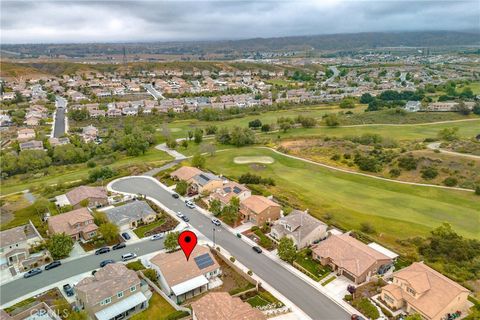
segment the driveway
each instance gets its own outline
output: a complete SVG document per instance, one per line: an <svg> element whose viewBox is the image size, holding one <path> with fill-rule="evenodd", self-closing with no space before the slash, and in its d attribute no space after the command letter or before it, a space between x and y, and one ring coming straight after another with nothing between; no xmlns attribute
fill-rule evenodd
<svg viewBox="0 0 480 320"><path fill-rule="evenodd" d="M75 242L74 244L71 252L69 258L75 258L86 254L86 252L81 246L79 243L80 242Z"/></svg>
<svg viewBox="0 0 480 320"><path fill-rule="evenodd" d="M354 283L350 280L343 276L340 276L326 285L325 288L326 289L334 296L339 300L343 300L344 296L348 293L347 289L349 285L354 285ZM324 278L327 279L331 277L331 275ZM331 274L334 275L334 273Z"/></svg>

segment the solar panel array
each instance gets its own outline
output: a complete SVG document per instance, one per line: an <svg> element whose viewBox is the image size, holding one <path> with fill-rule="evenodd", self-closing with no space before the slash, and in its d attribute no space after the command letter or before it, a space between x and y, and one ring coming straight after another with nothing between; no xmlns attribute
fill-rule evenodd
<svg viewBox="0 0 480 320"><path fill-rule="evenodd" d="M235 186L233 190L235 192L233 193L239 194L242 190L239 188Z"/></svg>
<svg viewBox="0 0 480 320"><path fill-rule="evenodd" d="M214 264L214 262L208 253L206 253L194 258L195 262L197 265L199 269L203 269Z"/></svg>

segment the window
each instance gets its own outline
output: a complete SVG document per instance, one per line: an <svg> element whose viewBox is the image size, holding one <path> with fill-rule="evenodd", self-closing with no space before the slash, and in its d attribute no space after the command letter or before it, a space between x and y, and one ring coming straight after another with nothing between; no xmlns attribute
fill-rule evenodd
<svg viewBox="0 0 480 320"><path fill-rule="evenodd" d="M107 298L100 303L100 305L104 306L102 305L106 305L110 303L111 303L111 297L110 297L108 298Z"/></svg>
<svg viewBox="0 0 480 320"><path fill-rule="evenodd" d="M132 292L136 291L136 286L132 286L131 288L130 286L130 291Z"/></svg>
<svg viewBox="0 0 480 320"><path fill-rule="evenodd" d="M392 299L389 295L385 294L384 295L384 299L388 302L392 303L394 302L393 297Z"/></svg>
<svg viewBox="0 0 480 320"><path fill-rule="evenodd" d="M124 294L123 295L123 291L121 291L117 293L117 298L122 298Z"/></svg>
<svg viewBox="0 0 480 320"><path fill-rule="evenodd" d="M411 288L410 287L406 287L406 291L411 294L414 295L415 295L415 291Z"/></svg>

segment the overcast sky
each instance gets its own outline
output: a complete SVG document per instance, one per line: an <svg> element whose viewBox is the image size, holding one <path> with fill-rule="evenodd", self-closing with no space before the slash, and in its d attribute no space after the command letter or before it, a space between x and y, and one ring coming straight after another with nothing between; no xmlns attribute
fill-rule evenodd
<svg viewBox="0 0 480 320"><path fill-rule="evenodd" d="M358 32L371 31L440 30L480 29L480 0L468 1L434 1L430 0L416 1L325 0L283 1L153 1L43 1L1 0L1 43L111 42L231 39Z"/></svg>

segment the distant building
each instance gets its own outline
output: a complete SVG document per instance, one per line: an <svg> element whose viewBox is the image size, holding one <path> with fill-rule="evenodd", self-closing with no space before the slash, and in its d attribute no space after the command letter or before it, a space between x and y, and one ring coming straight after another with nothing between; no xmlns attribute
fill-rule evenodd
<svg viewBox="0 0 480 320"><path fill-rule="evenodd" d="M242 201L251 196L251 192L248 188L241 184L234 182L229 181L221 186L221 187L214 190L209 196L207 200L209 203L214 200L219 200L223 207L229 204L231 199L235 197Z"/></svg>
<svg viewBox="0 0 480 320"><path fill-rule="evenodd" d="M259 310L242 301L239 297L233 297L226 292L211 292L191 304L193 320L265 320L266 316Z"/></svg>
<svg viewBox="0 0 480 320"><path fill-rule="evenodd" d="M32 140L33 141L24 142L20 143L19 146L21 151L28 150L44 150L43 143L42 141Z"/></svg>
<svg viewBox="0 0 480 320"><path fill-rule="evenodd" d="M258 226L262 226L263 224L268 222L272 222L279 219L281 215L281 207L280 205L265 197L257 195L253 195L240 202L240 213L242 217L245 222L251 222Z"/></svg>
<svg viewBox="0 0 480 320"><path fill-rule="evenodd" d="M421 102L419 101L408 101L404 107L405 110L411 112L418 112L421 108Z"/></svg>
<svg viewBox="0 0 480 320"><path fill-rule="evenodd" d="M146 201L134 201L129 203L109 209L104 211L110 221L118 226L122 231L125 230L137 228L140 224L147 224L155 221L157 213L150 207Z"/></svg>
<svg viewBox="0 0 480 320"><path fill-rule="evenodd" d="M5 230L0 232L0 266L9 265L7 266L15 265L19 267L20 263L28 259L30 255L29 250L31 246L42 241L42 237L30 221L28 224Z"/></svg>
<svg viewBox="0 0 480 320"><path fill-rule="evenodd" d="M26 141L30 140L35 138L36 134L35 135L35 130L27 128L22 128L24 129L19 129L17 132L17 139L19 142Z"/></svg>
<svg viewBox="0 0 480 320"><path fill-rule="evenodd" d="M106 189L102 187L80 186L69 191L65 194L56 197L56 202L58 206L62 206L69 205L73 206L74 208L78 208L82 207L81 202L88 199L87 207L96 207L103 206L108 204L108 197Z"/></svg>
<svg viewBox="0 0 480 320"><path fill-rule="evenodd" d="M82 208L49 217L47 221L48 225L48 230L50 234L59 234L64 233L72 237L75 241L80 240L88 241L97 235L98 226L94 223L94 219L90 212L87 208Z"/></svg>

